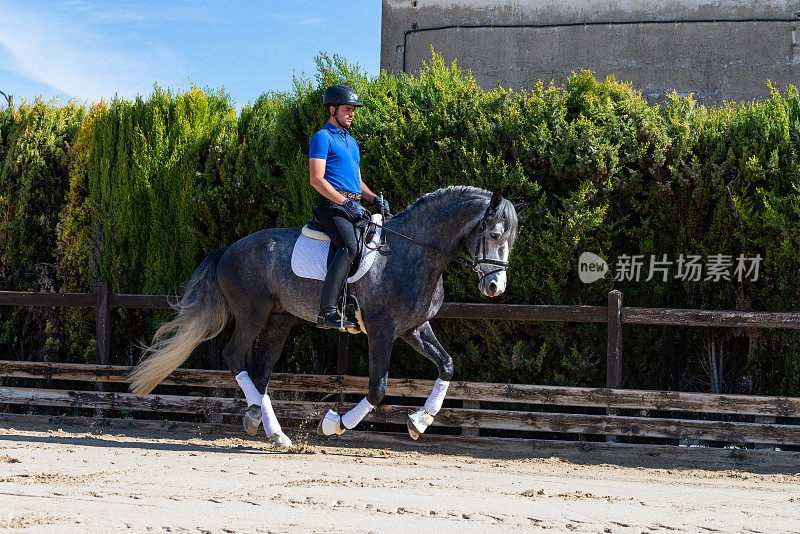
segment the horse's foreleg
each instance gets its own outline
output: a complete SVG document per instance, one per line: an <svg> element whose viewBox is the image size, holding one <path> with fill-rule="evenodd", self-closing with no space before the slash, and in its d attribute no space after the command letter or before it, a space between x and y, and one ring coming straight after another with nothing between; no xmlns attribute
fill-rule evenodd
<svg viewBox="0 0 800 534"><path fill-rule="evenodd" d="M437 366L439 374L432 391L425 403L424 407L409 415L407 425L410 436L416 440L432 423L442 406L453 372L453 366L452 359L436 338L429 323L427 322L405 334L401 337L418 352L433 361Z"/></svg>
<svg viewBox="0 0 800 534"><path fill-rule="evenodd" d="M346 430L355 428L368 413L382 400L386 393L388 378L388 369L394 338L388 331L371 335L369 341L369 370L370 374L368 395L353 408L341 416L333 410L328 411L318 427L318 433L325 435L335 434L340 435Z"/></svg>

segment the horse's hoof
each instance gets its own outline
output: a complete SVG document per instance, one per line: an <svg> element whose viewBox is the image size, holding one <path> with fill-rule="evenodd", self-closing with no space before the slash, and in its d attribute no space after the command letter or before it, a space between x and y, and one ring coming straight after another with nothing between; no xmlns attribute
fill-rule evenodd
<svg viewBox="0 0 800 534"><path fill-rule="evenodd" d="M319 422L319 423L316 430L316 433L321 436L324 436L323 424L322 424L324 419Z"/></svg>
<svg viewBox="0 0 800 534"><path fill-rule="evenodd" d="M332 410L329 410L319 424L317 430L318 435L330 436L335 434L340 436L346 429L342 424L340 415Z"/></svg>
<svg viewBox="0 0 800 534"><path fill-rule="evenodd" d="M407 428L410 436L413 440L417 440L420 436L421 434L416 429L410 417L408 417L406 423L407 421Z"/></svg>
<svg viewBox="0 0 800 534"><path fill-rule="evenodd" d="M262 410L261 406L257 405L251 405L246 411L243 416L243 420L242 421L244 429L249 435L253 436L257 434L260 424L261 424Z"/></svg>
<svg viewBox="0 0 800 534"><path fill-rule="evenodd" d="M274 442L276 448L292 448L292 441L286 435L279 431L272 435L269 439Z"/></svg>
<svg viewBox="0 0 800 534"><path fill-rule="evenodd" d="M420 436L432 423L434 418L426 412L423 407L415 412L408 415L407 420L407 427L410 435L413 440L417 440Z"/></svg>

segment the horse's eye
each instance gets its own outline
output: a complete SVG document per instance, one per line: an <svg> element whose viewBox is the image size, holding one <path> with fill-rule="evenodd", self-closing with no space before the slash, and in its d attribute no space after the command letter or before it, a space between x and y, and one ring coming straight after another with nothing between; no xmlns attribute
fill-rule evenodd
<svg viewBox="0 0 800 534"><path fill-rule="evenodd" d="M501 234L498 232L491 232L490 235L491 238L495 240L499 239L499 238Z"/></svg>

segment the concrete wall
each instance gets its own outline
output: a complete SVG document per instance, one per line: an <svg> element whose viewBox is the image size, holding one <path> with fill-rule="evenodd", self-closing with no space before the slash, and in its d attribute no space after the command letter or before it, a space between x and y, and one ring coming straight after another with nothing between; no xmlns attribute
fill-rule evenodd
<svg viewBox="0 0 800 534"><path fill-rule="evenodd" d="M571 73L590 68L600 79L613 72L619 80L628 81L650 101L662 101L672 89L683 95L694 93L700 103L711 104L725 100L744 101L768 96L767 79L782 88L789 83L800 86L800 48L796 29L800 14L800 0L705 0L579 0L459 0L383 0L381 51L381 67L392 73L402 72L405 55L405 72L416 73L424 60L430 59L430 45L449 62L456 58L462 69L471 69L481 87L531 88L540 80L562 84ZM454 28L419 31L440 26L489 25L555 25L551 27L493 28ZM768 21L747 19L781 19Z"/></svg>

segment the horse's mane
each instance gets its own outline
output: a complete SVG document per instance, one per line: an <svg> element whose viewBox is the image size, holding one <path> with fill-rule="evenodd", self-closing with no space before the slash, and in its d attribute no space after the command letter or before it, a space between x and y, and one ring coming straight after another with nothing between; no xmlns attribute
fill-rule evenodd
<svg viewBox="0 0 800 534"><path fill-rule="evenodd" d="M456 196L476 196L488 198L491 194L490 192L473 186L457 185L447 187L428 193L417 199L401 212L394 217L399 218L405 216L409 213L425 206L443 197Z"/></svg>
<svg viewBox="0 0 800 534"><path fill-rule="evenodd" d="M456 198L463 197L489 199L493 193L477 187L461 185L455 185L436 190L426 194L416 200L405 209L393 217L399 222L409 215L408 214L425 207L430 204L444 197L452 197ZM503 237L507 239L515 240L516 236L518 223L516 211L510 201L504 198L497 210L487 222L487 230L493 226L494 222L500 219L505 219L508 223Z"/></svg>

